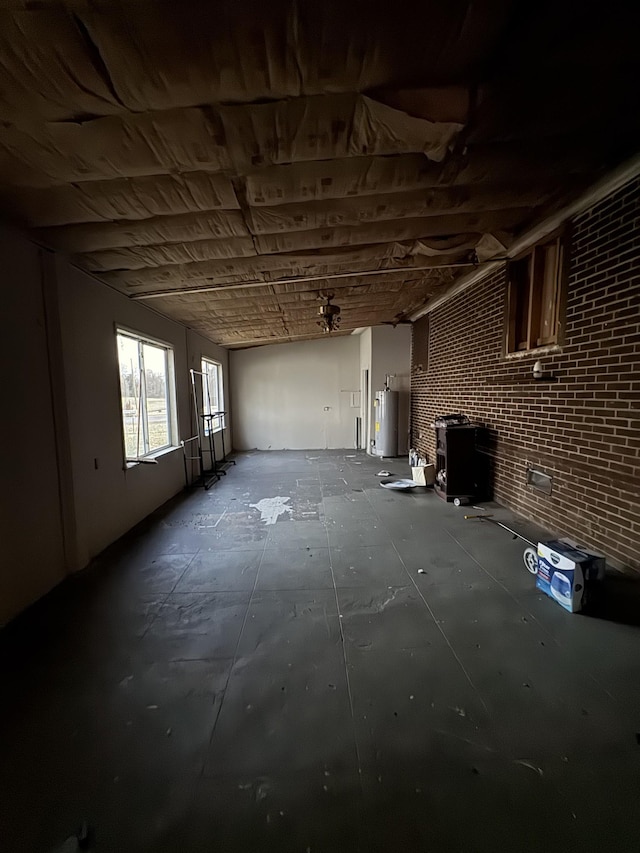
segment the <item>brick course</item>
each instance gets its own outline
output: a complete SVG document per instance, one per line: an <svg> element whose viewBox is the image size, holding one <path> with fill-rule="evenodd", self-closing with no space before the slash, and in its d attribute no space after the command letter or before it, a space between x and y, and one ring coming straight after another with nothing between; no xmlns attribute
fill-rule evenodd
<svg viewBox="0 0 640 853"><path fill-rule="evenodd" d="M552 530L573 537L605 552L612 563L640 570L640 308L640 180L635 180L572 221L565 341L558 353L505 358L503 350L506 281L504 269L490 275L413 324L414 350L421 358L412 360L412 444L435 461L435 439L431 425L436 415L460 411L489 429L490 442L483 450L493 458L495 500ZM525 475L528 464L553 475L553 494L546 497L525 484ZM556 383L537 383L532 378L532 365L539 356L545 370L558 378ZM418 367L427 362L426 372Z"/></svg>

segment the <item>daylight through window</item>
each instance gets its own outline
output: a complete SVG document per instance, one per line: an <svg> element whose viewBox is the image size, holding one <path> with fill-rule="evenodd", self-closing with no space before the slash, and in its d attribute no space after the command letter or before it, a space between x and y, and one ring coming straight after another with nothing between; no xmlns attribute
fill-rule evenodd
<svg viewBox="0 0 640 853"><path fill-rule="evenodd" d="M565 271L564 267L565 249L563 236L558 237L536 246L524 256L508 263L508 307L506 351L510 353L526 351L553 344L559 343L563 320L562 314L565 296Z"/></svg>
<svg viewBox="0 0 640 853"><path fill-rule="evenodd" d="M125 456L128 461L135 461L172 445L170 368L172 352L170 348L119 329L117 335Z"/></svg>
<svg viewBox="0 0 640 853"><path fill-rule="evenodd" d="M216 415L224 410L223 396L222 365L209 359L202 359L201 369L203 376L203 415ZM205 418L205 433L218 431L224 428L224 413L216 417Z"/></svg>

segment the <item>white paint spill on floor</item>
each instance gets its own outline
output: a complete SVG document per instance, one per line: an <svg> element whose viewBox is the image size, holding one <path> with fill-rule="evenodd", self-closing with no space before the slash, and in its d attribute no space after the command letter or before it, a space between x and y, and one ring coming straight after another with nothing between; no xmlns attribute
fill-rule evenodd
<svg viewBox="0 0 640 853"><path fill-rule="evenodd" d="M255 504L250 504L250 507L258 509L261 514L261 520L266 522L267 525L275 524L279 516L285 513L292 513L293 509L286 505L291 499L287 496L277 496L270 498L263 498Z"/></svg>
<svg viewBox="0 0 640 853"><path fill-rule="evenodd" d="M394 590L391 595L386 598L377 608L377 612L382 612L387 606L389 604L394 601L397 595L397 590Z"/></svg>

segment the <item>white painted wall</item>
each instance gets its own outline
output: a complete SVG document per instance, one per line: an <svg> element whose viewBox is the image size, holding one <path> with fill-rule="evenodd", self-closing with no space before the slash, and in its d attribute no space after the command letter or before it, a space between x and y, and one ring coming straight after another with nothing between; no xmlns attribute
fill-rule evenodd
<svg viewBox="0 0 640 853"><path fill-rule="evenodd" d="M170 344L174 350L176 377L187 376L185 329L94 281L79 270L69 267L63 259L58 259L56 266L59 295L61 328L64 345L64 363L77 533L77 550L74 568L82 568L94 556L180 489L184 478L181 451L177 450L159 458L157 466L141 465L124 469L119 378L115 329L120 325ZM188 383L182 382L177 385L177 411L182 430L189 417Z"/></svg>
<svg viewBox="0 0 640 853"><path fill-rule="evenodd" d="M179 448L160 457L157 465L140 465L123 468L123 455L119 380L115 328L120 325L170 344L174 351L179 439L194 434L189 367L199 370L202 354L221 362L228 381L228 352L172 321L104 286L59 258L56 265L59 294L69 428L72 456L73 487L76 507L77 544L76 568L82 568L99 552L184 487L183 453Z"/></svg>
<svg viewBox="0 0 640 853"><path fill-rule="evenodd" d="M340 336L308 341L258 347L230 352L230 365L233 417L233 439L235 449L318 449L353 448L355 444L355 420L361 409L351 407L351 392L360 392L360 342L356 336Z"/></svg>
<svg viewBox="0 0 640 853"><path fill-rule="evenodd" d="M181 447L160 457L157 465L124 466L115 327L121 325L170 344L174 350L179 438L194 434L189 368L199 369L203 355L222 364L227 404L230 396L227 350L116 292L69 265L63 257L44 252L13 230L0 230L0 264L3 271L3 308L6 313L2 336L2 460L3 508L1 517L2 555L0 563L0 626L54 586L70 572L82 568L103 549L184 487L184 467ZM228 450L231 443L230 419L225 438ZM216 435L216 452L221 452L221 434Z"/></svg>
<svg viewBox="0 0 640 853"><path fill-rule="evenodd" d="M372 350L372 330L370 327L363 330L359 336L360 348L360 369L361 395L362 405L361 410L363 437L362 447L369 452L371 448L370 442L372 437L372 386L371 382Z"/></svg>

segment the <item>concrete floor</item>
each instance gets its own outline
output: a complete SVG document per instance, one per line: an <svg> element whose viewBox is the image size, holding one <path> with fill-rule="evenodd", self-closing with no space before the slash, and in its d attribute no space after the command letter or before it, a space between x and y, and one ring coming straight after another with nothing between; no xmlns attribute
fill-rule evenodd
<svg viewBox="0 0 640 853"><path fill-rule="evenodd" d="M463 520L464 512L428 493L391 493L378 486L379 461L337 452L244 453L220 484L173 500L78 576L62 585L0 635L3 694L0 722L1 848L10 852L55 850L85 819L96 828L96 851L205 851L303 853L374 851L453 853L510 851L638 851L640 847L640 638L635 584L619 582L607 618L570 615L536 590L521 561L522 545L494 526ZM261 499L288 496L274 525L261 520ZM401 477L408 473L400 461L384 464Z"/></svg>

